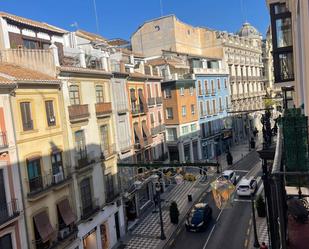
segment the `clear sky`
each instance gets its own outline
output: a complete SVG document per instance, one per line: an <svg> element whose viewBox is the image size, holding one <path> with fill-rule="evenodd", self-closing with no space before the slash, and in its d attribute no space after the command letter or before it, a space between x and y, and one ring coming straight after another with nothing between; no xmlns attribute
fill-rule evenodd
<svg viewBox="0 0 309 249"><path fill-rule="evenodd" d="M94 7L94 1L96 1L96 4L99 28L99 34L107 38L120 38L129 39L131 35L144 21L159 17L161 15L160 0L6 0L1 1L0 10L39 21L43 21L56 26L69 30L77 29L70 25L76 22L79 28L92 32L96 32L96 25ZM205 26L210 28L232 32L238 31L245 19L254 26L264 35L266 31L269 21L268 11L266 5L265 0L161 0L163 8L163 15L174 14L182 21L195 26Z"/></svg>

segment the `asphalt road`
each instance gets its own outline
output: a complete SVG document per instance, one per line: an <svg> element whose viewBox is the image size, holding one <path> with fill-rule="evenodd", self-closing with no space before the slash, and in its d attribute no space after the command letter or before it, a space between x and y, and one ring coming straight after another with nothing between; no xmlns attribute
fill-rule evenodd
<svg viewBox="0 0 309 249"><path fill-rule="evenodd" d="M200 202L207 202L213 209L213 216L212 220L208 225L206 231L198 233L187 232L183 223L180 230L178 230L170 245L169 249L242 249L246 249L247 237L251 215L251 203L249 198L238 198L236 195L233 207L223 210L219 210L215 205L212 194L209 188ZM235 170L237 175L239 176L238 181L245 175L251 175L256 176L260 175L260 167L258 153L254 152L249 154L236 164L231 167L231 169ZM260 180L259 187L261 184Z"/></svg>

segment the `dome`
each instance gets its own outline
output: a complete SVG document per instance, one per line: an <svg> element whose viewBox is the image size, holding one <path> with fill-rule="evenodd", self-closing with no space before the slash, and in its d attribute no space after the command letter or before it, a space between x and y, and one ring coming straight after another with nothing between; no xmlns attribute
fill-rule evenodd
<svg viewBox="0 0 309 249"><path fill-rule="evenodd" d="M241 37L256 38L260 38L261 35L256 28L251 25L251 24L247 22L245 23L244 23L242 27L237 34Z"/></svg>

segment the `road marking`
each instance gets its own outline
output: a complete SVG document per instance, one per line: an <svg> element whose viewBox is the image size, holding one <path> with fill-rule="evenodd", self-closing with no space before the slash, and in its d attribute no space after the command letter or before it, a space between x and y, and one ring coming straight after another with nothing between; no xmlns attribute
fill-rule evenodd
<svg viewBox="0 0 309 249"><path fill-rule="evenodd" d="M261 183L257 192L256 195L259 196L264 188L263 183Z"/></svg>
<svg viewBox="0 0 309 249"><path fill-rule="evenodd" d="M234 170L234 172L239 172L242 173L240 172L244 173L248 173L250 171L246 170Z"/></svg>
<svg viewBox="0 0 309 249"><path fill-rule="evenodd" d="M247 203L251 202L251 200L243 199L236 199L235 197L234 201L237 202L249 202Z"/></svg>
<svg viewBox="0 0 309 249"><path fill-rule="evenodd" d="M216 226L216 225L215 223L211 231L210 232L208 237L203 247L203 249L205 249L206 248L209 241ZM223 211L223 209L222 209L216 219L216 222L218 222L219 218L220 218Z"/></svg>

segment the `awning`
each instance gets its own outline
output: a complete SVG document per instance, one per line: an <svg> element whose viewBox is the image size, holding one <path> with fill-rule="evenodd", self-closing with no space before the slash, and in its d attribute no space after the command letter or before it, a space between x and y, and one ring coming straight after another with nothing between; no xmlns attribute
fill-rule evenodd
<svg viewBox="0 0 309 249"><path fill-rule="evenodd" d="M148 139L149 136L150 138L150 133L148 128L146 122L142 122L142 128L145 133Z"/></svg>
<svg viewBox="0 0 309 249"><path fill-rule="evenodd" d="M138 125L134 125L134 130L139 140L140 145L143 146L144 144L143 138Z"/></svg>
<svg viewBox="0 0 309 249"><path fill-rule="evenodd" d="M75 220L75 216L70 206L69 201L68 199L65 199L58 203L58 205L59 211L62 217L62 218L66 225L68 225L72 224Z"/></svg>
<svg viewBox="0 0 309 249"><path fill-rule="evenodd" d="M41 238L43 243L44 243L50 240L55 233L55 232L50 222L48 215L46 211L44 211L34 216L34 221L38 232Z"/></svg>

